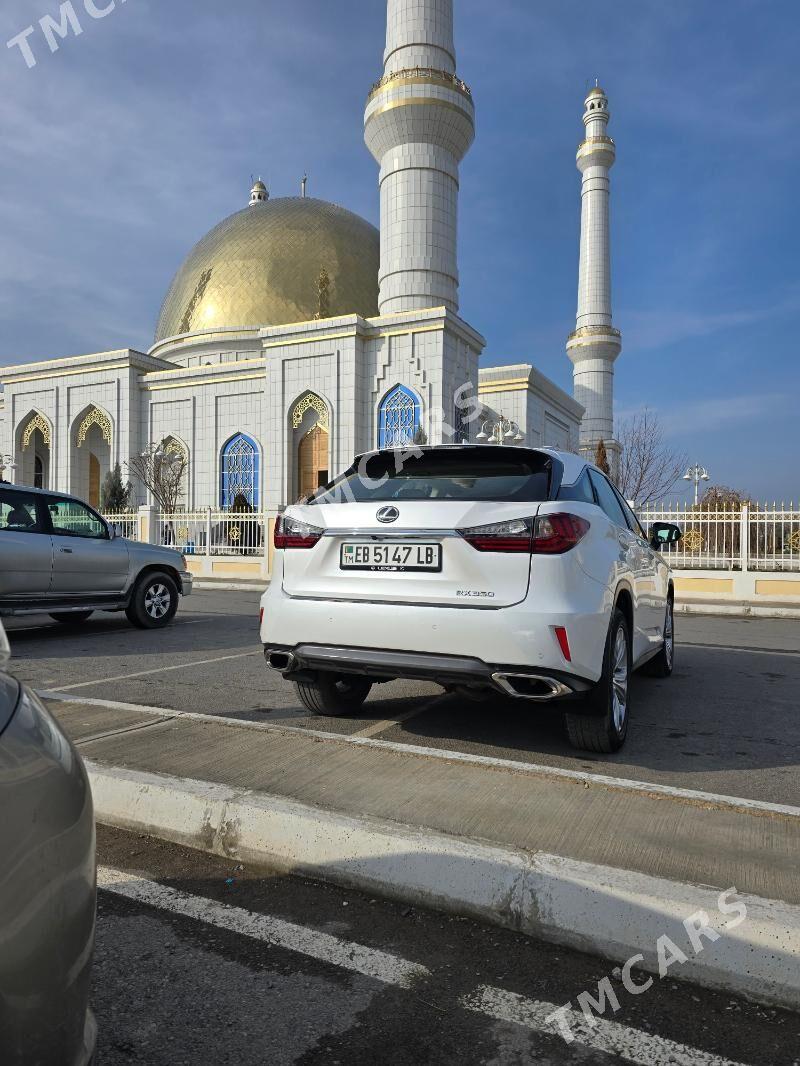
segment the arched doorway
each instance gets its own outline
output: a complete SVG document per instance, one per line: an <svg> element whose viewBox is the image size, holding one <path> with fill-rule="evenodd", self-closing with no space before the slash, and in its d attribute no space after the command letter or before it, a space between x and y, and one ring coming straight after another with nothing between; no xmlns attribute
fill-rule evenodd
<svg viewBox="0 0 800 1066"><path fill-rule="evenodd" d="M329 433L319 425L316 425L301 439L298 450L299 495L304 496L309 495L328 482L329 478L328 462L329 450Z"/></svg>
<svg viewBox="0 0 800 1066"><path fill-rule="evenodd" d="M49 422L39 412L33 412L21 425L17 436L16 460L18 471L17 481L21 484L32 485L38 488L50 488L50 467L52 432Z"/></svg>
<svg viewBox="0 0 800 1066"><path fill-rule="evenodd" d="M89 407L76 420L72 429L71 474L70 491L96 509L100 509L103 480L111 469L112 451L112 425L110 417L104 412L95 407Z"/></svg>
<svg viewBox="0 0 800 1066"><path fill-rule="evenodd" d="M330 481L330 419L328 406L322 398L313 392L307 392L297 401L291 412L293 464L294 470L293 478L295 498L307 496Z"/></svg>

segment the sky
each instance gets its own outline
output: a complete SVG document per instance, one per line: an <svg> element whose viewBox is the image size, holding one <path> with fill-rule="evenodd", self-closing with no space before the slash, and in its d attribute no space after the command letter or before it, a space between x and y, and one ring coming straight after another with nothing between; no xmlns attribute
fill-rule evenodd
<svg viewBox="0 0 800 1066"><path fill-rule="evenodd" d="M624 340L616 371L616 417L622 421L646 407L657 414L672 449L707 467L713 483L730 485L758 499L800 499L798 312L800 308L797 106L800 12L796 0L615 0L598 7L572 0L455 0L458 71L472 88L477 109L477 139L461 170L460 237L461 315L488 339L483 365L530 362L570 392L572 369L563 347L575 320L581 179L574 165L586 89L598 78L608 94L618 161L612 173L614 318ZM102 20L87 16L93 0L73 0L82 33L66 37L52 54L37 20L58 13L59 0L3 0L0 34L7 42L26 29L36 65L29 69L19 47L0 48L0 365L127 347L147 351L169 282L191 246L219 221L247 204L252 175L264 175L273 196L297 195L303 172L309 174L309 194L344 205L378 224L377 167L364 146L362 118L366 93L381 73L386 7L380 0L226 0L119 0Z"/></svg>

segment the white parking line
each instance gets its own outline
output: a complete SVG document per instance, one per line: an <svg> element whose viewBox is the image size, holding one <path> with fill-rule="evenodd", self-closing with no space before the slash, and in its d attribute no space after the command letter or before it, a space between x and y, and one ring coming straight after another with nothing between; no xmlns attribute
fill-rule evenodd
<svg viewBox="0 0 800 1066"><path fill-rule="evenodd" d="M66 689L38 690L38 695L45 700L148 713L158 716L210 723L223 727L265 732L299 734L325 740L396 751L401 754L417 754L436 760L465 763L569 780L579 783L721 807L800 818L800 807L658 784L637 779L621 778L559 767L493 757L353 735L348 735L303 727L255 721L91 698L64 695Z"/></svg>
<svg viewBox="0 0 800 1066"><path fill-rule="evenodd" d="M712 1054L602 1018L595 1018L590 1027L582 1012L571 1010L564 1017L574 1036L574 1043L593 1050L621 1057L624 1061L641 1066L743 1066L735 1061ZM554 1021L547 1021L548 1016L559 1008L555 1004L534 1000L490 986L483 986L462 999L461 1004L467 1009L506 1022L510 1022L549 1036L562 1037Z"/></svg>
<svg viewBox="0 0 800 1066"><path fill-rule="evenodd" d="M431 975L427 968L399 957L265 914L251 911L191 894L108 867L97 867L98 887L128 899L200 921L254 939L296 952L326 963L370 977L387 984L406 987L416 980Z"/></svg>
<svg viewBox="0 0 800 1066"><path fill-rule="evenodd" d="M194 661L122 675L97 679L90 681L60 687L60 692L68 692L105 683L109 683L167 672L232 660L261 655L261 651L253 651L243 653L233 654L205 660Z"/></svg>

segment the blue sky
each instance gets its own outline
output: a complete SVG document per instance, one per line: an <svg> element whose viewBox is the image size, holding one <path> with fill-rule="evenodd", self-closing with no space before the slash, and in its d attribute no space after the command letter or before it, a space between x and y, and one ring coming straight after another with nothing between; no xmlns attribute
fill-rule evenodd
<svg viewBox="0 0 800 1066"><path fill-rule="evenodd" d="M657 411L676 448L708 466L714 482L732 484L760 498L800 498L797 414L800 386L796 322L800 308L796 111L800 16L795 0L619 0L597 7L574 0L455 0L460 74L472 86L478 111L478 138L461 171L461 314L488 338L486 363L532 362L564 388L572 388L564 341L574 324L579 226L579 176L574 166L585 89L597 76L609 94L618 161L612 174L615 319L625 346L617 366L616 403L622 417L647 406ZM381 0L309 0L291 5L277 0L130 0L97 22L75 0L84 31L51 54L39 30L29 39L38 65L28 70L18 49L0 49L0 362L5 364L120 347L149 348L161 300L183 255L217 221L246 204L252 172L268 177L273 195L295 195L307 169L311 194L343 204L378 223L377 168L363 145L361 120L366 91L381 72L385 9ZM5 41L58 9L58 0L4 0L0 33Z"/></svg>

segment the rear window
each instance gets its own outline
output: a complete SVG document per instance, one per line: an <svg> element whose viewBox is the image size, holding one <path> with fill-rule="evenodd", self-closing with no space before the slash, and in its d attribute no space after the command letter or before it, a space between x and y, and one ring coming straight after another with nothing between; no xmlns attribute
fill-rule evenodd
<svg viewBox="0 0 800 1066"><path fill-rule="evenodd" d="M469 449L413 452L387 451L370 456L351 468L329 485L315 493L307 502L311 504L436 500L515 502L543 502L549 498L553 462L550 457L531 452L509 455L508 449L494 449L490 445Z"/></svg>

